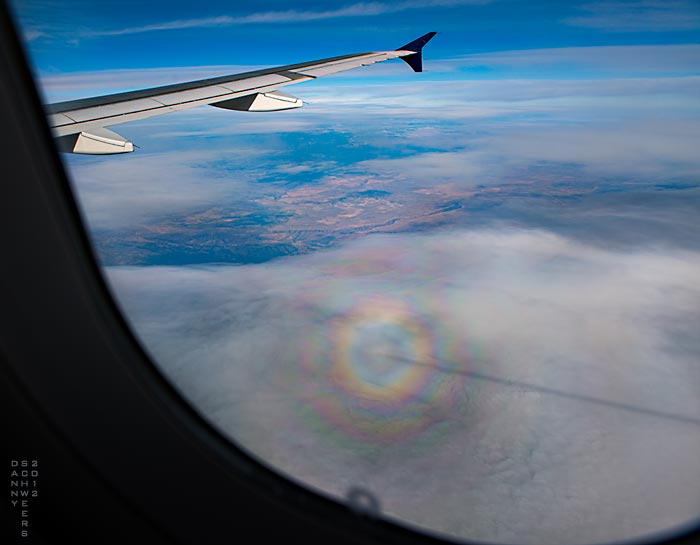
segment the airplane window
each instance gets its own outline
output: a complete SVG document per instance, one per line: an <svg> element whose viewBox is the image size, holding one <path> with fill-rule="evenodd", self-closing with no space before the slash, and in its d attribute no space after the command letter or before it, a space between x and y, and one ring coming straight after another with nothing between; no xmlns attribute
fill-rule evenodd
<svg viewBox="0 0 700 545"><path fill-rule="evenodd" d="M668 538L698 527L700 508L700 198L700 7L697 2L539 2L452 0L397 2L235 2L182 3L44 2L13 0L13 9L99 262L124 315L162 373L201 415L247 452L294 481L352 507L437 536L492 543L570 545Z"/></svg>

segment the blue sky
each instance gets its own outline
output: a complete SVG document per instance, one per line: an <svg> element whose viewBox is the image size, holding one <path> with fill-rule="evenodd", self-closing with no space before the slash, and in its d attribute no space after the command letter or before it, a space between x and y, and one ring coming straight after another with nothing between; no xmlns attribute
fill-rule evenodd
<svg viewBox="0 0 700 545"><path fill-rule="evenodd" d="M40 71L51 73L103 69L241 64L282 64L357 51L395 48L428 31L435 30L441 34L430 46L429 57L440 59L481 52L583 46L699 43L700 39L700 4L692 0L631 0L564 2L534 2L519 0L422 0L347 2L266 2L262 8L258 2L179 2L14 0L12 4L24 30L35 64Z"/></svg>

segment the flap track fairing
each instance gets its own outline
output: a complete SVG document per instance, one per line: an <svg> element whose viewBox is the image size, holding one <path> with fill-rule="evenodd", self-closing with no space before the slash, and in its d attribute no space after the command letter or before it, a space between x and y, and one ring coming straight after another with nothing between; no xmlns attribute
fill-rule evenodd
<svg viewBox="0 0 700 545"><path fill-rule="evenodd" d="M278 111L302 107L303 101L288 94L278 91L270 91L272 92L257 93L215 103L211 106L232 110L261 112L262 111Z"/></svg>

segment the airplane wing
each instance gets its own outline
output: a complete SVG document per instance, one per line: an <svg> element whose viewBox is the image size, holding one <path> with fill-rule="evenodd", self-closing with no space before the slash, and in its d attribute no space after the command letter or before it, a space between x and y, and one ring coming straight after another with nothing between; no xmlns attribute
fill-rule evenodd
<svg viewBox="0 0 700 545"><path fill-rule="evenodd" d="M277 90L282 87L318 78L330 74L395 58L401 58L416 72L422 72L422 48L437 33L431 32L396 50L353 54L273 68L103 96L51 104L46 107L49 124L61 151L74 153L95 154L110 154L132 152L134 148L133 144L105 127L208 104L226 109L246 111L275 111L301 107L303 101Z"/></svg>

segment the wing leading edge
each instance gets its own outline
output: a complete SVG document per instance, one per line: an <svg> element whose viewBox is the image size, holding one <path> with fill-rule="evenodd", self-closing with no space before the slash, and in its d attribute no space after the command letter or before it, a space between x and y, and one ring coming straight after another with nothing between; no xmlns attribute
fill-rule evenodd
<svg viewBox="0 0 700 545"><path fill-rule="evenodd" d="M98 154L130 153L134 148L133 144L106 127L208 104L227 109L247 111L274 111L302 107L303 101L277 90L282 87L318 78L327 75L400 57L416 72L422 72L422 49L436 33L431 32L397 50L353 54L267 69L109 95L51 104L46 107L48 121L61 151L76 153Z"/></svg>

